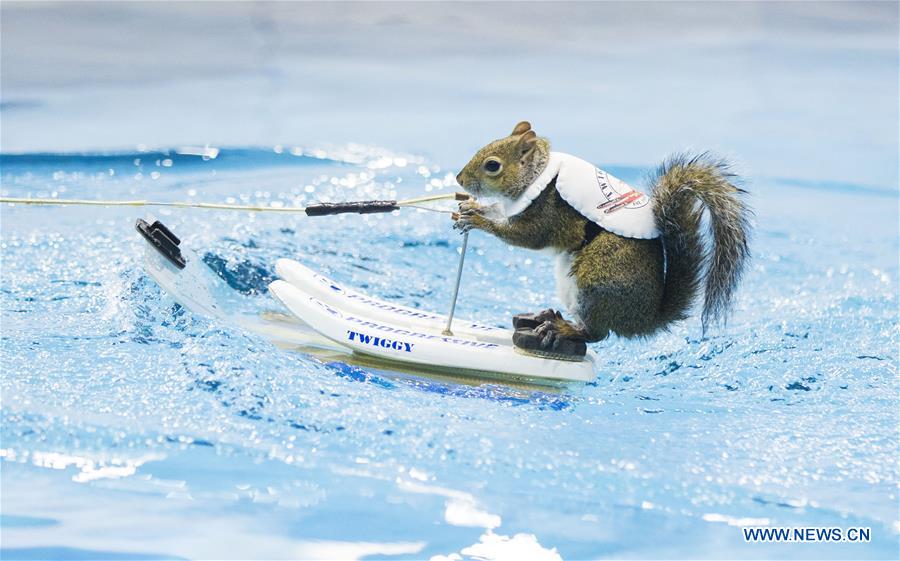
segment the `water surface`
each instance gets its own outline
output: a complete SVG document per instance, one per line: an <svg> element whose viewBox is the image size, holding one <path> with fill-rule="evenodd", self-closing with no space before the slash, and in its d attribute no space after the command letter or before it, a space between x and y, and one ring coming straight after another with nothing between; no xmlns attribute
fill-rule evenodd
<svg viewBox="0 0 900 561"><path fill-rule="evenodd" d="M141 208L2 207L0 313L2 324L2 537L4 558L392 558L581 559L611 557L893 558L897 553L897 196L894 191L774 180L750 184L757 215L754 257L730 324L702 336L697 317L645 342L613 339L594 346L600 357L596 382L556 392L510 390L499 385L459 386L425 378L402 379L278 349L262 338L184 310L141 270L142 242L132 228ZM338 147L223 148L214 158L171 151L1 156L3 196L176 200L302 205L311 201L406 197L452 190L452 171L415 155L354 145ZM225 281L236 308L254 313L281 309L265 292L277 257L291 257L379 298L431 310L446 309L460 241L446 215L407 209L392 214L315 219L275 214L153 210ZM554 305L552 262L541 254L512 249L480 233L472 234L458 314L505 326L511 314ZM870 544L744 544L742 526L871 526ZM611 167L622 178L640 183L645 169Z"/></svg>

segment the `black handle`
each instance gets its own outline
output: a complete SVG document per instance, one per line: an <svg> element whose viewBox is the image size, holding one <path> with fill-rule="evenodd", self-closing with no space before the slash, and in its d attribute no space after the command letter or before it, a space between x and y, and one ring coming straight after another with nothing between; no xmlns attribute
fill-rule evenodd
<svg viewBox="0 0 900 561"><path fill-rule="evenodd" d="M395 200L378 200L374 201L365 201L334 203L319 203L308 205L305 211L308 216L320 216L347 213L355 213L362 214L391 212L400 208Z"/></svg>

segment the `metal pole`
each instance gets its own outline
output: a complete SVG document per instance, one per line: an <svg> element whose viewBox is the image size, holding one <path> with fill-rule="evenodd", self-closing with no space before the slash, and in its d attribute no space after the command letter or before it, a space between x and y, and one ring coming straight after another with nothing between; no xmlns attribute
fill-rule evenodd
<svg viewBox="0 0 900 561"><path fill-rule="evenodd" d="M469 232L464 232L463 239L455 285L454 287L450 309L445 330L443 331L443 335L452 336L451 326L455 311L461 278L467 247Z"/></svg>

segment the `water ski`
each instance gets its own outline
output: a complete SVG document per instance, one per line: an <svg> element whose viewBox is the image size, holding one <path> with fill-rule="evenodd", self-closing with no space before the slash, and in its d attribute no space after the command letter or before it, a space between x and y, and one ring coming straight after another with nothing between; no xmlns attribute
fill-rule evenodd
<svg viewBox="0 0 900 561"><path fill-rule="evenodd" d="M295 261L281 258L275 265L280 279L270 284L269 289L276 299L284 304L289 313L246 311L247 305L204 263L199 255L170 235L174 246L164 253L141 231L147 242L144 246L144 269L177 302L193 312L264 337L280 348L301 351L327 362L336 361L400 375L426 376L466 384L488 379L520 387L555 386L569 382L585 382L594 380L596 355L591 351L581 361L563 361L527 355L512 346L512 331L459 318L452 323L453 335L444 335L445 316L384 301L345 287ZM181 259L174 263L171 256L177 247Z"/></svg>
<svg viewBox="0 0 900 561"><path fill-rule="evenodd" d="M582 360L557 360L525 354L512 344L513 331L462 319L454 320L452 335L442 334L447 318L441 315L384 301L350 289L309 269L296 261L281 259L276 264L276 273L282 279L269 284L270 291L293 313L323 336L350 348L355 352L395 362L417 364L435 368L476 374L489 377L536 380L586 382L595 379L596 354L589 350Z"/></svg>

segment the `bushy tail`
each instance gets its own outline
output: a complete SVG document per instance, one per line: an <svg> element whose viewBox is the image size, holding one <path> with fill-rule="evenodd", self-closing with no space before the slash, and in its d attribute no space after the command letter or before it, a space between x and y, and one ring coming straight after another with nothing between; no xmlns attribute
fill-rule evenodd
<svg viewBox="0 0 900 561"><path fill-rule="evenodd" d="M704 332L711 322L725 320L735 291L749 256L748 242L752 212L741 198L746 192L733 184L734 174L730 172L728 163L704 153L693 157L683 154L673 156L659 167L652 182L654 199L654 213L662 233L666 259L666 274L660 320L665 324L686 318L696 296L701 283L705 279L702 319ZM703 232L703 208L709 212L708 232Z"/></svg>

